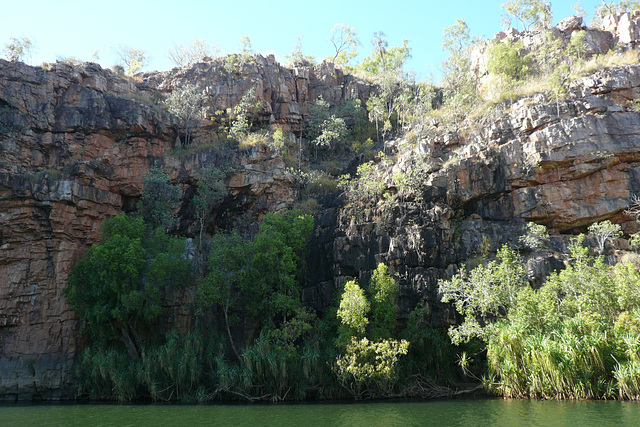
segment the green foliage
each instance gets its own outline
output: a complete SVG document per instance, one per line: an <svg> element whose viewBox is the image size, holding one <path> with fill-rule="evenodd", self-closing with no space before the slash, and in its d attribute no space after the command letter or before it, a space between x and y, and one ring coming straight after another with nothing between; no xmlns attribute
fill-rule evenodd
<svg viewBox="0 0 640 427"><path fill-rule="evenodd" d="M240 39L239 46L239 52L225 57L224 69L228 74L235 73L239 73L243 70L245 66L254 62L253 53L254 55L250 39L247 35L243 35Z"/></svg>
<svg viewBox="0 0 640 427"><path fill-rule="evenodd" d="M412 311L409 315L406 327L400 337L411 343L406 357L400 365L405 378L417 375L436 380L448 382L453 380L455 354L453 346L446 332L432 328L429 319L430 311L428 305L424 303Z"/></svg>
<svg viewBox="0 0 640 427"><path fill-rule="evenodd" d="M358 39L358 31L346 24L339 23L334 25L331 31L331 35L328 40L332 45L335 51L332 61L337 67L343 67L349 64L350 61L358 55L358 47L360 43Z"/></svg>
<svg viewBox="0 0 640 427"><path fill-rule="evenodd" d="M287 150L288 138L286 137L282 126L278 125L272 135L270 147L276 152L280 154L284 154Z"/></svg>
<svg viewBox="0 0 640 427"><path fill-rule="evenodd" d="M637 232L637 233L632 234L629 239L629 244L632 249L637 250L639 247L640 249L640 233Z"/></svg>
<svg viewBox="0 0 640 427"><path fill-rule="evenodd" d="M509 0L501 6L508 14L520 22L523 30L528 30L534 26L539 26L545 28L550 28L552 19L551 3L547 3L541 0Z"/></svg>
<svg viewBox="0 0 640 427"><path fill-rule="evenodd" d="M251 241L247 241L236 234L226 235L220 234L215 237L209 257L210 272L200 286L199 303L205 308L213 303L221 304L226 312L238 303L262 324L277 327L301 311L301 288L306 279L306 259L309 241L313 227L313 218L295 211L289 211L283 214L267 214L260 225L258 235Z"/></svg>
<svg viewBox="0 0 640 427"><path fill-rule="evenodd" d="M33 48L33 42L28 38L23 37L21 38L10 38L9 42L4 45L3 53L8 60L14 62L19 61L23 61L25 58L30 56Z"/></svg>
<svg viewBox="0 0 640 427"><path fill-rule="evenodd" d="M228 192L223 181L226 177L228 171L213 166L209 166L201 171L201 177L197 183L197 191L193 199L193 203L200 226L200 240L202 240L202 235L207 218L211 215L212 211L218 207Z"/></svg>
<svg viewBox="0 0 640 427"><path fill-rule="evenodd" d="M375 34L371 43L375 50L368 56L364 58L361 63L354 68L354 73L360 73L371 78L375 78L386 72L392 71L401 71L407 61L411 56L411 49L409 46L409 40L403 40L402 45L387 48L388 43L385 39L385 34L381 32Z"/></svg>
<svg viewBox="0 0 640 427"><path fill-rule="evenodd" d="M528 74L531 64L531 58L527 55L523 55L520 53L523 49L523 44L521 40L515 43L509 40L505 42L498 42L492 45L488 51L488 57L487 68L489 72L500 76L507 79L516 81L521 80Z"/></svg>
<svg viewBox="0 0 640 427"><path fill-rule="evenodd" d="M522 245L527 249L532 250L536 250L542 248L546 242L550 239L545 226L540 224L536 224L532 222L526 223L526 231L524 235L520 236L519 240Z"/></svg>
<svg viewBox="0 0 640 427"><path fill-rule="evenodd" d="M396 299L398 292L396 282L390 275L385 264L379 264L372 276L369 286L372 304L370 304L364 292L355 279L346 283L341 298L337 315L341 323L338 329L339 334L337 344L344 349L333 369L339 383L355 398L390 396L398 379L398 364L400 357L407 354L410 342L403 340L395 340L392 336L396 320ZM372 341L365 337L367 326L371 326ZM369 323L368 315L370 308L373 322Z"/></svg>
<svg viewBox="0 0 640 427"><path fill-rule="evenodd" d="M318 148L329 149L335 149L342 146L346 141L348 135L348 131L344 119L330 112L330 108L329 103L320 96L310 108L308 127L308 135L314 145L316 156L317 157Z"/></svg>
<svg viewBox="0 0 640 427"><path fill-rule="evenodd" d="M602 257L589 258L589 249L583 246L584 236L580 234L569 246L571 258L565 269L550 276L540 289L534 290L497 269L498 265L491 266L492 279L500 279L489 287L476 280L475 289L464 288L471 280L449 282L439 287L444 300L453 300L459 312L466 313L465 323L472 317L482 321L474 321L476 336L486 343L489 373L494 379L491 386L494 391L506 397L551 398L607 398L616 397L634 399L640 398L638 338L640 322L640 273L630 264L606 265ZM488 267L480 266L470 273L473 278L484 277ZM522 271L522 267L505 262L503 254L503 265ZM490 316L477 316L482 313L491 314Z"/></svg>
<svg viewBox="0 0 640 427"><path fill-rule="evenodd" d="M200 92L194 85L187 85L172 91L165 101L165 104L169 113L176 117L182 125L182 129L185 135L184 145L188 146L191 141L193 131L196 127L197 120L202 118L202 114L204 109L204 105L207 98L205 94Z"/></svg>
<svg viewBox="0 0 640 427"><path fill-rule="evenodd" d="M343 189L345 195L350 203L370 200L374 197L382 193L385 185L377 170L373 161L370 161L357 166L357 176L351 179L348 175L342 176L339 182L339 187Z"/></svg>
<svg viewBox="0 0 640 427"><path fill-rule="evenodd" d="M79 396L85 395L91 399L114 399L122 402L137 399L150 399L154 401L167 401L172 399L184 401L209 400L215 397L214 393L206 393L205 389L213 390L219 367L216 362L220 360L221 346L215 335L205 335L196 330L181 336L175 331L167 332L163 344L150 345L145 348L140 359L132 359L125 353L116 349L93 345L88 347L83 351L78 370L80 383Z"/></svg>
<svg viewBox="0 0 640 427"><path fill-rule="evenodd" d="M141 69L147 65L149 60L146 53L146 50L133 48L126 46L121 46L115 49L115 53L119 60L119 64L123 67L127 76L132 76L138 72Z"/></svg>
<svg viewBox="0 0 640 427"><path fill-rule="evenodd" d="M581 30L573 33L571 39L568 49L569 53L573 55L578 59L585 59L587 45L586 44L586 30Z"/></svg>
<svg viewBox="0 0 640 427"><path fill-rule="evenodd" d="M260 106L260 102L257 100L255 88L250 88L243 96L239 104L234 107L233 114L234 118L229 131L229 137L234 140L239 142L246 138L250 131L252 126L252 119L254 110Z"/></svg>
<svg viewBox="0 0 640 427"><path fill-rule="evenodd" d="M313 55L305 55L302 50L302 36L298 36L296 39L296 43L291 53L284 56L288 59L287 66L295 66L300 65L307 66L311 65L311 66L315 65L315 59Z"/></svg>
<svg viewBox="0 0 640 427"><path fill-rule="evenodd" d="M335 371L339 382L346 389L358 400L364 396L371 397L383 397L391 394L398 378L397 367L400 356L407 354L409 346L408 341L388 339L377 342L370 341L366 338L358 339L354 336L347 346L344 354L339 357L336 362Z"/></svg>
<svg viewBox="0 0 640 427"><path fill-rule="evenodd" d="M346 334L356 337L363 337L369 321L367 316L369 312L370 306L363 290L355 280L351 280L346 283L342 295L340 303L340 307L337 312L337 315L340 319Z"/></svg>
<svg viewBox="0 0 640 427"><path fill-rule="evenodd" d="M108 220L103 224L101 244L92 246L84 258L77 263L70 274L68 285L65 289L65 296L78 316L86 322L87 331L94 342L107 343L119 338L124 343L130 355L136 358L140 353L142 343L141 331L159 316L162 308L161 299L164 291L171 286L183 286L189 284L191 262L183 256L185 247L184 240L167 236L162 230L158 229L149 232L142 218L133 218L122 214Z"/></svg>
<svg viewBox="0 0 640 427"><path fill-rule="evenodd" d="M177 185L170 183L168 175L159 168L151 168L150 172L144 177L143 184L143 189L140 200L137 207L141 213L147 225L154 229L159 228L166 230L170 229L174 224L176 219L174 212L178 207L182 192L181 188Z"/></svg>
<svg viewBox="0 0 640 427"><path fill-rule="evenodd" d="M302 215L295 211L289 211L282 215L272 214L267 214L260 225L259 232L253 241L255 252L253 262L260 271L260 279L253 286L261 287L269 291L256 303L270 320L286 319L295 313L296 308L300 306L300 287L306 283L306 260L309 240L313 229L313 218L307 215Z"/></svg>
<svg viewBox="0 0 640 427"><path fill-rule="evenodd" d="M397 309L396 300L398 296L398 288L396 283L389 273L386 264L380 263L372 275L369 286L369 292L371 296L371 313L373 329L371 338L375 341L381 339L390 339L394 331L396 321Z"/></svg>
<svg viewBox="0 0 640 427"><path fill-rule="evenodd" d="M336 191L338 183L337 180L325 172L320 170L312 170L308 172L299 172L297 176L301 189L301 197L318 196L330 194Z"/></svg>
<svg viewBox="0 0 640 427"><path fill-rule="evenodd" d="M455 24L444 28L443 35L442 49L450 54L442 64L443 76L445 84L445 104L451 108L455 114L471 107L476 101L477 96L476 85L477 85L476 78L471 68L471 42L470 31L465 20L457 19Z"/></svg>
<svg viewBox="0 0 640 427"><path fill-rule="evenodd" d="M604 221L592 224L588 229L590 235L596 239L600 253L604 252L606 242L612 239L616 239L622 237L622 233L620 225L611 223L610 219Z"/></svg>
<svg viewBox="0 0 640 427"><path fill-rule="evenodd" d="M441 280L438 285L438 290L443 302L453 302L458 313L464 316L464 321L461 325L450 327L449 333L454 344L466 342L473 338L485 338L490 331L491 323L495 318L504 317L510 308L514 306L517 295L521 289L527 285L525 273L516 253L504 245L497 253L497 259L485 265L478 266L469 273L464 269L451 279L446 281Z"/></svg>
<svg viewBox="0 0 640 427"><path fill-rule="evenodd" d="M431 170L430 161L431 160L430 156L424 153L412 152L411 159L411 167L406 168L406 172L396 172L392 177L393 183L397 187L399 195L404 198L412 198L417 201L419 201L423 199L422 191L425 180Z"/></svg>

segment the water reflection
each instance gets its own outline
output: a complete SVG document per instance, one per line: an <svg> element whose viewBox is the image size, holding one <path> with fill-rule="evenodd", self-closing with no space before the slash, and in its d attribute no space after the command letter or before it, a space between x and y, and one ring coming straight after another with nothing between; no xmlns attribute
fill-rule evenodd
<svg viewBox="0 0 640 427"><path fill-rule="evenodd" d="M445 401L373 403L258 405L100 405L90 404L68 405L0 405L0 426L151 426L156 427L168 425L193 426L364 426L496 426L601 426L605 425L626 426L639 425L640 415L640 403L607 401L569 401L563 402L549 401L484 399Z"/></svg>

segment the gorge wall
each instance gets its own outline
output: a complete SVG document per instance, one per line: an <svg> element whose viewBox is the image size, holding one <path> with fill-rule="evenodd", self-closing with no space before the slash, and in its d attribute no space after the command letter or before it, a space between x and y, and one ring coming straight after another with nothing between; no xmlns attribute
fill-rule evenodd
<svg viewBox="0 0 640 427"><path fill-rule="evenodd" d="M188 80L207 89L210 111L234 106L248 89L254 87L262 105L260 115L266 122L287 124L292 131L298 129L312 102L321 95L336 105L349 97L357 97L372 88L324 64L317 68L284 69L271 58L258 57L254 62L232 75L220 75L221 61L200 64L166 73L147 74L137 83L91 63L75 66L63 63L51 64L48 69L0 60L0 395L8 399L69 397L72 390L72 368L81 328L62 295L70 269L91 244L98 243L101 220L118 213L134 209L142 188L142 179L152 166L163 167L183 187L195 186L199 170L206 165L224 161L233 163L235 172L227 181L229 194L223 206L228 221L241 217L253 224L266 212L283 210L291 205L296 195L292 176L287 172L282 158L261 147L224 156L215 150L181 151L174 146L178 135L167 114L150 100L150 87L167 90ZM211 121L203 121L197 137L216 136L207 130ZM181 222L185 233L194 233L193 218Z"/></svg>
<svg viewBox="0 0 640 427"><path fill-rule="evenodd" d="M365 100L375 88L325 63L315 67L283 68L271 57L259 57L237 70L225 70L223 58L169 71L141 74L136 82L93 64L51 64L48 69L0 60L0 394L5 400L73 398L75 354L83 345L80 325L62 295L70 269L90 245L98 242L101 221L122 211L133 211L141 193L143 176L154 166L161 167L191 195L200 171L205 165L231 163L235 172L225 181L229 191L215 221L255 225L265 212L285 210L295 202L298 190L282 156L264 147L223 152L214 148L184 150L178 145L179 129L154 98L189 83L207 95L205 119L200 122L194 138L204 143L217 142L215 112L234 107L249 89L254 88L261 103L255 119L262 125L280 124L299 138L313 101L321 96L334 106L352 98ZM323 309L346 277L356 277L365 284L378 262L385 262L399 280L403 313L422 300L430 306L433 327L456 321L448 307L437 303L437 283L479 253L484 240L493 252L504 242L516 242L526 220L544 224L557 234L583 231L588 225L607 218L622 224L626 232L636 232L636 222L622 213L640 189L640 114L631 102L640 98L640 65L628 65L600 71L574 81L563 100L540 94L494 109L481 119L454 126L425 125L408 136L387 144L393 160L377 164L384 190L396 198L381 196L362 201L346 200L335 194L326 197L317 216L310 271L313 277L304 297L314 308ZM393 176L421 168L419 191L403 198ZM174 295L165 302L175 321L188 326L189 318L181 302L189 295ZM557 256L551 253L529 260L532 277L558 266ZM179 233L193 237L198 229L184 196ZM612 30L611 44L624 37ZM219 224L214 222L206 229L212 234Z"/></svg>

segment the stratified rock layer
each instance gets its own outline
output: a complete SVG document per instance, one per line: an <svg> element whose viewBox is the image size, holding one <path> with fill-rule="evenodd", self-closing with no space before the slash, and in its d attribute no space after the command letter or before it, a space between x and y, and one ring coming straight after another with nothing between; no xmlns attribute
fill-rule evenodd
<svg viewBox="0 0 640 427"><path fill-rule="evenodd" d="M218 216L221 222L232 225L241 219L254 223L266 212L283 210L291 205L296 195L292 176L287 172L283 159L263 147L228 154L212 150L175 150L176 131L161 105L152 102L154 88L166 92L186 82L194 84L208 94L207 103L211 110L233 108L250 88L255 88L262 107L263 122L278 122L290 129L299 130L312 102L320 95L336 104L361 96L372 89L326 64L294 70L282 68L272 59L258 56L251 64L230 74L221 72L224 60L202 63L165 73L146 74L140 84L91 63L75 66L60 63L52 64L46 69L0 60L0 395L9 400L34 398L53 399L71 396L73 382L72 367L79 344L80 328L62 293L71 268L91 244L98 243L100 226L104 218L134 209L142 188L142 179L152 165L163 167L174 181L186 187L194 186L201 168L208 165L231 164L236 170L227 182L229 193ZM187 212L181 222L182 230L194 235L197 227ZM198 133L200 137L212 132L210 120L202 120Z"/></svg>
<svg viewBox="0 0 640 427"><path fill-rule="evenodd" d="M483 253L496 251L504 242L518 246L518 236L524 232L524 220L544 224L556 233L584 232L590 224L607 219L620 224L626 232L637 232L636 220L623 214L634 196L640 194L640 115L630 101L640 99L640 66L620 66L576 80L565 98L558 100L541 95L519 101L505 110L486 117L469 128L458 132L424 129L414 146L398 140L398 158L381 171L389 193L396 192L393 176L411 170L416 153L430 156L427 172L418 192L422 198L402 197L349 202L338 212L338 226L334 244L335 280L337 286L348 277L357 277L365 285L378 262L386 263L400 280L401 304L405 314L419 301L426 301L431 308L431 322L435 327L456 321L448 306L438 304L437 281L449 277L465 262L478 262ZM532 280L562 265L552 257L530 261Z"/></svg>

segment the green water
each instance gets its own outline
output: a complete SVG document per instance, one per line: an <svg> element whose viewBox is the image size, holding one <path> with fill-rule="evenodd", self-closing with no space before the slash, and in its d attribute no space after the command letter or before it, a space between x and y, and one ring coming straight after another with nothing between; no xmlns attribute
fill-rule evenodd
<svg viewBox="0 0 640 427"><path fill-rule="evenodd" d="M228 405L99 405L92 404L68 405L0 405L0 426L168 426L405 426L640 426L640 403L632 402L599 401L565 402L485 399L487 400L469 400L348 404Z"/></svg>

